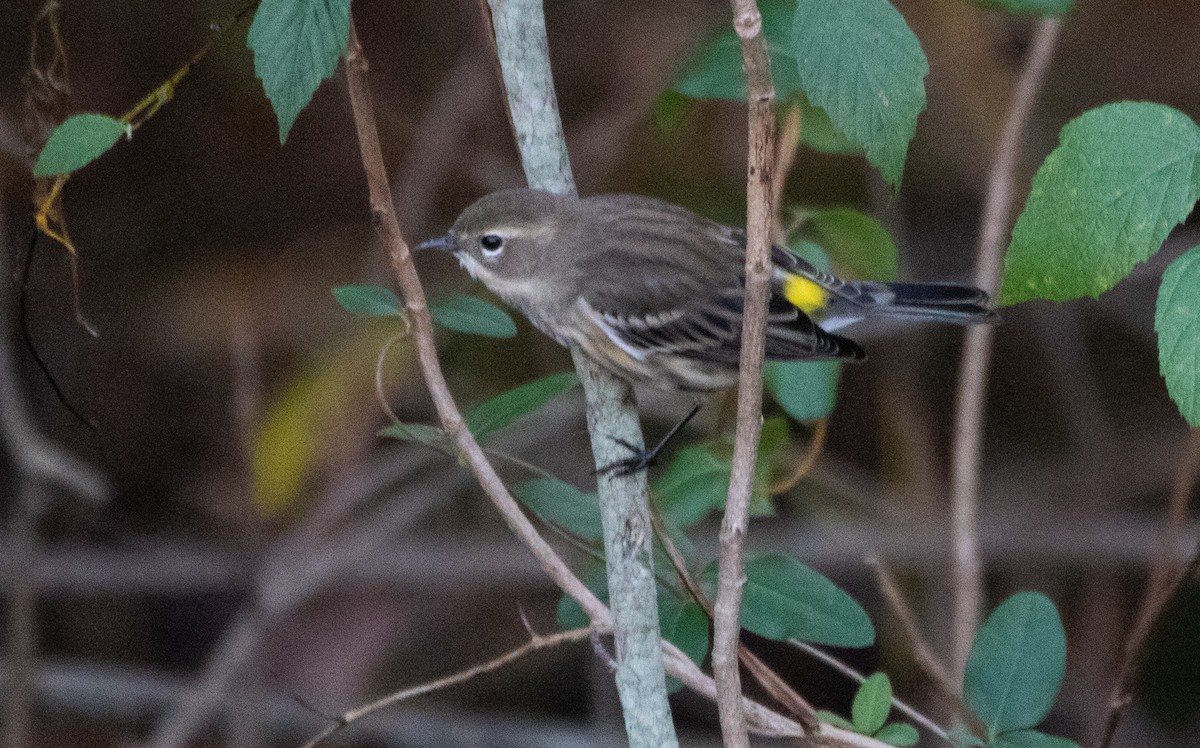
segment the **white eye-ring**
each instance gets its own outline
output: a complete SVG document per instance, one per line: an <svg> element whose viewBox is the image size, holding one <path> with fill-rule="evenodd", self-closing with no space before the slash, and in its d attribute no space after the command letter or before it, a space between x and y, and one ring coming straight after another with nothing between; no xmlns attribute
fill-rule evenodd
<svg viewBox="0 0 1200 748"><path fill-rule="evenodd" d="M480 239L480 245L482 254L485 259L494 260L498 258L504 251L504 238L496 234L485 234Z"/></svg>

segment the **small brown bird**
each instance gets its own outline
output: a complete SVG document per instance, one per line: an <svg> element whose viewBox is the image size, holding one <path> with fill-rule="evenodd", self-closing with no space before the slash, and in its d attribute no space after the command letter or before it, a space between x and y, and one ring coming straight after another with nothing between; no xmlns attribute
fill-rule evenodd
<svg viewBox="0 0 1200 748"><path fill-rule="evenodd" d="M463 211L447 234L417 247L452 252L467 271L563 346L578 346L585 354L618 374L667 389L701 392L731 387L737 383L744 294L745 232L698 216L683 208L657 199L630 195L601 195L584 199L518 188L489 194ZM861 360L866 355L856 342L831 332L866 317L900 317L966 324L995 320L986 294L975 287L951 283L893 283L841 280L780 247L772 248L773 277L766 337L766 359L789 361L834 359Z"/></svg>

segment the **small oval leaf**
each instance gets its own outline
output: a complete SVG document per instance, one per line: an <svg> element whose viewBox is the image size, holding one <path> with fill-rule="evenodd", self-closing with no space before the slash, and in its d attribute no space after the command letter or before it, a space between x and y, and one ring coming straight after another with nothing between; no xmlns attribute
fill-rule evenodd
<svg viewBox="0 0 1200 748"><path fill-rule="evenodd" d="M578 377L573 371L549 376L520 386L486 401L471 411L467 416L467 426L478 441L484 441L487 437L540 408L554 398L577 386L579 382Z"/></svg>
<svg viewBox="0 0 1200 748"><path fill-rule="evenodd" d="M85 166L109 150L128 129L126 123L102 114L86 113L72 116L56 127L39 156L33 171L35 177L53 176L72 172Z"/></svg>
<svg viewBox="0 0 1200 748"><path fill-rule="evenodd" d="M460 332L495 338L509 338L516 335L517 327L511 316L493 303L480 298L462 294L454 294L431 301L429 308L432 318L438 324L446 328Z"/></svg>
<svg viewBox="0 0 1200 748"><path fill-rule="evenodd" d="M1160 371L1165 381L1168 392L1191 427L1200 427L1200 246L1196 246L1172 262L1163 275L1156 304L1155 327L1158 337Z"/></svg>
<svg viewBox="0 0 1200 748"><path fill-rule="evenodd" d="M991 739L1000 733L1034 727L1045 718L1054 702L1065 670L1066 638L1055 606L1044 594L1033 592L1021 592L1010 597L993 612L975 637L966 665L963 684L965 701L985 726Z"/></svg>
<svg viewBox="0 0 1200 748"><path fill-rule="evenodd" d="M361 285L349 285L334 287L331 292L338 304L347 311L357 316L370 317L390 317L403 315L402 303L395 293L385 288L373 285L365 284Z"/></svg>
<svg viewBox="0 0 1200 748"><path fill-rule="evenodd" d="M879 221L867 214L851 208L806 209L806 226L811 228L819 245L826 251L841 274L848 275L853 278L889 281L897 280L899 276L898 249L892 237Z"/></svg>
<svg viewBox="0 0 1200 748"><path fill-rule="evenodd" d="M879 672L867 678L859 687L852 703L852 722L856 731L866 735L873 735L883 727L891 710L892 690L889 678L885 673Z"/></svg>

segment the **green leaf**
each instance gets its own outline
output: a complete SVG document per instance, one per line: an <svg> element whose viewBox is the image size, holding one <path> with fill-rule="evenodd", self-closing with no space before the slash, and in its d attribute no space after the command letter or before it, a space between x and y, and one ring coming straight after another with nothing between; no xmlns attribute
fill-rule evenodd
<svg viewBox="0 0 1200 748"><path fill-rule="evenodd" d="M484 441L487 437L540 408L554 398L577 386L579 382L578 376L571 371L550 376L522 385L482 403L467 415L467 426L478 441Z"/></svg>
<svg viewBox="0 0 1200 748"><path fill-rule="evenodd" d="M704 47L681 76L673 88L687 97L706 99L722 99L746 101L746 84L742 64L741 44L728 17L721 33ZM796 8L795 0L761 0L758 5L763 21L763 34L771 61L772 75L777 97L782 99L800 90L799 79L790 44L790 19Z"/></svg>
<svg viewBox="0 0 1200 748"><path fill-rule="evenodd" d="M1039 168L1023 211L1016 224L1005 261L1002 304L1012 304L1038 297L1059 301L1104 293L1127 275L1135 265L1156 252L1172 228L1185 219L1200 196L1200 127L1178 110L1160 104L1127 102L1110 104L1084 113L1062 129L1059 144Z"/></svg>
<svg viewBox="0 0 1200 748"><path fill-rule="evenodd" d="M660 631L662 637L674 644L698 665L702 663L707 653L709 644L709 620L703 608L692 599L683 600L659 584L658 589L659 619Z"/></svg>
<svg viewBox="0 0 1200 748"><path fill-rule="evenodd" d="M806 0L797 5L793 22L792 43L802 87L810 102L826 111L835 129L865 151L868 161L877 167L889 184L899 187L909 142L915 133L917 117L925 106L924 80L929 66L919 43L899 12L886 0Z"/></svg>
<svg viewBox="0 0 1200 748"><path fill-rule="evenodd" d="M826 710L817 710L816 713L820 721L824 722L843 729L854 731L855 727L850 721L833 712Z"/></svg>
<svg viewBox="0 0 1200 748"><path fill-rule="evenodd" d="M695 524L704 518L708 513L725 505L731 473L732 445L722 439L709 443L689 446L678 452L653 485L661 511L670 524L685 528ZM770 482L770 464L775 454L787 444L789 436L786 422L780 418L766 419L763 426L750 507L751 516L765 516L774 512L769 492Z"/></svg>
<svg viewBox="0 0 1200 748"><path fill-rule="evenodd" d="M1160 371L1166 382L1168 392L1191 427L1200 426L1200 245L1174 260L1164 273L1158 295L1155 317L1155 324L1159 345Z"/></svg>
<svg viewBox="0 0 1200 748"><path fill-rule="evenodd" d="M1063 738L1049 735L1033 730L1017 730L1003 733L988 745L994 748L1080 748L1076 742Z"/></svg>
<svg viewBox="0 0 1200 748"><path fill-rule="evenodd" d="M582 628L590 625L590 620L580 605L572 598L564 593L560 598L556 611L556 620L560 628L567 630L577 628ZM603 602L607 605L609 599L607 585L606 569L602 561L589 561L576 573L580 580Z"/></svg>
<svg viewBox="0 0 1200 748"><path fill-rule="evenodd" d="M431 301L429 309L434 321L443 327L460 332L495 338L512 338L517 332L516 324L508 313L490 302L480 298L461 294L454 294Z"/></svg>
<svg viewBox="0 0 1200 748"><path fill-rule="evenodd" d="M891 235L875 218L860 211L848 208L807 209L805 225L814 233L818 244L826 251L841 274L855 278L888 281L896 280L899 276L898 249Z"/></svg>
<svg viewBox="0 0 1200 748"><path fill-rule="evenodd" d="M1065 634L1054 604L1043 593L1021 592L1012 596L993 612L975 637L966 665L963 684L965 701L985 726L990 739L1004 732L1032 727L1041 722L1050 710L1064 674L1066 645Z"/></svg>
<svg viewBox="0 0 1200 748"><path fill-rule="evenodd" d="M855 730L866 735L873 735L883 727L891 710L892 688L888 677L885 673L879 672L869 677L859 686L852 704L852 720Z"/></svg>
<svg viewBox="0 0 1200 748"><path fill-rule="evenodd" d="M419 443L444 451L451 450L449 435L443 430L433 425L396 422L380 430L378 436Z"/></svg>
<svg viewBox="0 0 1200 748"><path fill-rule="evenodd" d="M906 748L917 745L919 738L919 734L915 727L906 723L890 723L872 735L878 740L900 748Z"/></svg>
<svg viewBox="0 0 1200 748"><path fill-rule="evenodd" d="M769 361L764 364L765 377L764 384L770 394L790 417L801 422L809 422L830 416L835 406L837 390L842 364L836 361L794 362Z"/></svg>
<svg viewBox="0 0 1200 748"><path fill-rule="evenodd" d="M874 628L868 616L857 603L831 581L794 558L776 554L768 554L750 558L745 565L746 583L740 615L743 628L766 638L777 640L795 639L806 642L846 647L865 647L874 643ZM717 567L714 561L704 572L704 577L715 585Z"/></svg>
<svg viewBox="0 0 1200 748"><path fill-rule="evenodd" d="M978 748L985 745L985 742L963 725L959 724L951 727L947 732L947 734L955 748Z"/></svg>
<svg viewBox="0 0 1200 748"><path fill-rule="evenodd" d="M130 131L124 122L102 114L85 113L71 116L55 128L39 156L32 172L36 178L70 173L85 166L109 150L121 136Z"/></svg>
<svg viewBox="0 0 1200 748"><path fill-rule="evenodd" d="M584 492L556 478L545 478L526 481L516 486L512 492L520 502L544 520L555 524L587 541L596 541L602 538L603 532L597 494Z"/></svg>
<svg viewBox="0 0 1200 748"><path fill-rule="evenodd" d="M862 148L852 142L836 128L825 110L812 104L803 94L797 94L801 110L801 143L818 152L837 155L857 154L862 152ZM789 61L792 65L795 61Z"/></svg>
<svg viewBox="0 0 1200 748"><path fill-rule="evenodd" d="M1001 11L1016 15L1032 15L1040 17L1062 16L1072 8L1073 0L971 0L972 4L987 10Z"/></svg>
<svg viewBox="0 0 1200 748"><path fill-rule="evenodd" d="M347 51L351 0L262 0L256 12L247 36L247 44L254 53L255 70L276 113L280 130L280 144L284 143L297 115L308 103L320 83L334 72L338 61Z"/></svg>
<svg viewBox="0 0 1200 748"><path fill-rule="evenodd" d="M403 316L402 303L395 293L383 287L363 284L365 285L347 285L334 287L331 292L338 304L347 311L357 316L370 317L388 317Z"/></svg>

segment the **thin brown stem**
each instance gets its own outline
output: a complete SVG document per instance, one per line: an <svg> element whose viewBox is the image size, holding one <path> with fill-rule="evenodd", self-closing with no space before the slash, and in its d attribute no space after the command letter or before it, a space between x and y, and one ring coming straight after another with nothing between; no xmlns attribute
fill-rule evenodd
<svg viewBox="0 0 1200 748"><path fill-rule="evenodd" d="M1175 559L1190 497L1195 489L1200 468L1200 427L1190 431L1186 449L1178 461L1169 499L1168 524L1164 530L1140 607L1123 649L1123 655L1109 700L1104 729L1098 748L1109 748L1118 728L1130 706L1140 667L1140 659L1147 639L1164 610L1186 581L1192 578L1200 565L1200 544L1182 569L1176 568Z"/></svg>
<svg viewBox="0 0 1200 748"><path fill-rule="evenodd" d="M398 703L459 684L500 668L535 652L568 643L587 639L600 631L592 626L545 635L532 635L529 642L496 658L445 677L395 692L362 706L347 711L333 718L335 722L305 743L303 748L313 748L342 729L378 711Z"/></svg>
<svg viewBox="0 0 1200 748"><path fill-rule="evenodd" d="M986 392L992 349L993 327L981 324L967 329L960 365L953 442L951 497L953 611L953 673L960 678L982 610L984 594L983 571L979 539L979 502ZM1051 60L1060 24L1056 18L1039 22L1022 72L1016 86L989 177L977 254L976 285L994 295L998 289L1002 267L1002 239L1011 225L1015 174L1032 108Z"/></svg>
<svg viewBox="0 0 1200 748"><path fill-rule="evenodd" d="M554 582L581 605L595 625L606 626L612 624L608 609L572 572L537 531L508 491L469 430L443 376L436 353L432 325L423 289L408 246L404 240L395 215L367 78L368 67L352 18L345 71L363 165L367 178L372 218L378 235L386 250L404 296L420 366L443 428L453 439L477 480L510 528L528 548Z"/></svg>
<svg viewBox="0 0 1200 748"><path fill-rule="evenodd" d="M755 0L732 0L734 27L740 39L748 93L747 242L745 277L745 290L735 443L727 504L720 532L720 550L717 597L714 605L713 670L718 689L718 708L724 743L732 748L748 747L746 718L742 708L738 652L740 627L739 613L744 583L744 545L748 522L748 509L761 430L762 369L771 267L769 257L772 236L773 198L772 194L775 138L774 91L759 9Z"/></svg>

